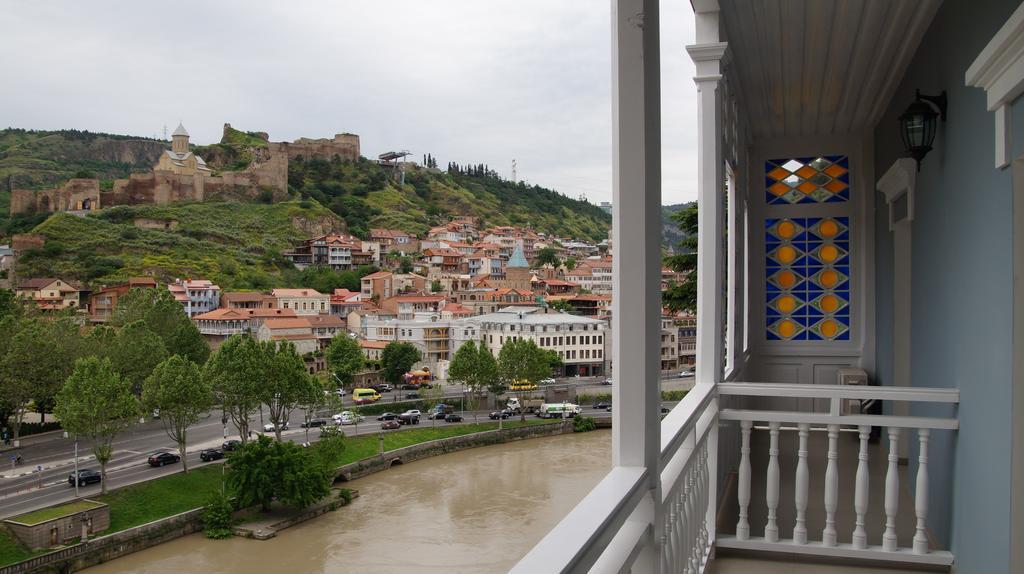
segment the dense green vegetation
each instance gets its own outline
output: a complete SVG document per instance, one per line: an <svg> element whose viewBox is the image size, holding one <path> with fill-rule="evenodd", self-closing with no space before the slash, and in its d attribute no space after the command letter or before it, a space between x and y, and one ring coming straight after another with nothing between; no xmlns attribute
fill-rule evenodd
<svg viewBox="0 0 1024 574"><path fill-rule="evenodd" d="M479 219L481 227L496 225L530 226L542 232L598 241L606 237L611 217L595 205L566 197L552 190L504 180L489 172L481 175L420 169L407 172L404 186L395 181L390 168L364 159L354 162L313 159L307 161L297 160L289 162L289 185L292 190L319 201L343 218L354 235L366 236L372 227L395 228L422 236L431 226L446 222L454 215L472 215Z"/></svg>
<svg viewBox="0 0 1024 574"><path fill-rule="evenodd" d="M245 132L226 126L221 141L216 144L195 147L193 151L216 169L222 169L228 171L237 171L244 170L255 159L254 148L268 148L268 141L254 132Z"/></svg>
<svg viewBox="0 0 1024 574"><path fill-rule="evenodd" d="M55 276L98 284L112 284L137 275L153 275L162 281L188 277L210 278L224 289L261 289L300 284L299 273L280 254L295 243L339 223L331 213L315 202L290 201L271 205L222 202L184 203L167 206L116 206L82 218L60 213L52 216L34 229L48 238L45 249L26 252L19 262L19 275L25 277ZM141 229L132 224L136 217L178 223L174 229Z"/></svg>

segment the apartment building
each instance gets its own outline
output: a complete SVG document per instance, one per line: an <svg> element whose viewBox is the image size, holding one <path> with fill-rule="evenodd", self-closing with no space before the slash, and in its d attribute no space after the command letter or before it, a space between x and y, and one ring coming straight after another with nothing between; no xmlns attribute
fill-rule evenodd
<svg viewBox="0 0 1024 574"><path fill-rule="evenodd" d="M297 315L316 315L330 312L330 296L311 289L274 289L271 293L277 301L277 307L284 309L293 309Z"/></svg>
<svg viewBox="0 0 1024 574"><path fill-rule="evenodd" d="M177 279L167 287L177 301L182 304L187 316L192 317L217 309L220 305L221 288L210 281L203 279L194 280L190 279L181 280Z"/></svg>
<svg viewBox="0 0 1024 574"><path fill-rule="evenodd" d="M610 360L610 347L607 335L608 325L607 321L557 312L548 312L538 307L506 307L498 311L462 320L465 324L478 324L481 338L497 358L503 345L514 340L525 339L534 341L539 347L557 352L564 363L560 374L566 376L597 376L605 373L606 360Z"/></svg>
<svg viewBox="0 0 1024 574"><path fill-rule="evenodd" d="M89 295L88 304L89 319L93 322L106 322L110 320L121 298L134 288L157 288L158 284L155 279L148 277L135 277L129 279L127 283L106 287L102 287Z"/></svg>

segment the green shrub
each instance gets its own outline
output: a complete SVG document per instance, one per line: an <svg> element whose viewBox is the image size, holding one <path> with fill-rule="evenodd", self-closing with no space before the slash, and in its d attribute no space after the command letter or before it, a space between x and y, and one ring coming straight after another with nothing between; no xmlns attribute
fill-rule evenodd
<svg viewBox="0 0 1024 574"><path fill-rule="evenodd" d="M595 394L578 394L576 403L581 404L591 404L604 401L609 403L612 399L611 393L597 393Z"/></svg>
<svg viewBox="0 0 1024 574"><path fill-rule="evenodd" d="M351 490L346 488L341 488L338 493L338 497L344 500L346 505L351 503L352 499L353 499L353 495Z"/></svg>
<svg viewBox="0 0 1024 574"><path fill-rule="evenodd" d="M360 406L351 409L365 416L381 414L387 412L392 412L401 413L407 410L414 409L425 411L427 410L427 403L423 400L419 400L395 402L385 402L383 398L380 402L369 405Z"/></svg>
<svg viewBox="0 0 1024 574"><path fill-rule="evenodd" d="M573 419L573 432L588 432L596 429L596 420L592 417L578 416Z"/></svg>
<svg viewBox="0 0 1024 574"><path fill-rule="evenodd" d="M22 437L61 429L61 426L59 422L51 421L52 422L40 423L22 423L19 430L19 436Z"/></svg>
<svg viewBox="0 0 1024 574"><path fill-rule="evenodd" d="M207 500L202 518L205 533L208 538L217 539L231 537L233 520L232 516L233 506L230 498L220 490L212 490Z"/></svg>
<svg viewBox="0 0 1024 574"><path fill-rule="evenodd" d="M689 391L683 390L675 390L671 391L661 391L661 400L666 401L679 401L683 399Z"/></svg>

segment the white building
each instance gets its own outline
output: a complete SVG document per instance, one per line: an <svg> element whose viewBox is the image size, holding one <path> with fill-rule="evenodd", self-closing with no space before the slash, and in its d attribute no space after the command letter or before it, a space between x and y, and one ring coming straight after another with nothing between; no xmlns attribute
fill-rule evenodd
<svg viewBox="0 0 1024 574"><path fill-rule="evenodd" d="M181 303L186 313L190 318L219 308L221 291L220 287L207 280L176 279L173 283L166 285L177 302Z"/></svg>
<svg viewBox="0 0 1024 574"><path fill-rule="evenodd" d="M476 316L462 320L466 324L478 325L481 337L496 358L506 343L521 339L533 340L540 348L556 351L564 363L563 372L565 376L591 376L604 374L608 347L608 323L603 320L557 312L546 313L538 307L507 307L496 312Z"/></svg>
<svg viewBox="0 0 1024 574"><path fill-rule="evenodd" d="M361 323L362 337L368 341L381 341L385 342L398 341L411 343L419 349L422 355L422 360L435 370L441 361L449 361L464 341L479 341L479 326L462 321L442 318L441 312L419 312L402 316L405 318L385 318L369 315L365 316Z"/></svg>

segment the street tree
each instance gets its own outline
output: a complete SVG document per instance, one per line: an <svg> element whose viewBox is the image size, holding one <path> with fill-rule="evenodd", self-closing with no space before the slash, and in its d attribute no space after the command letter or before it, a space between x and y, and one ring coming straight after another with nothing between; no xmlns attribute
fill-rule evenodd
<svg viewBox="0 0 1024 574"><path fill-rule="evenodd" d="M304 413L305 429L305 442L309 444L309 435L310 423L313 419L318 411L328 405L332 396L337 396L331 389L335 388L331 382L317 377L310 377L312 383L306 389L306 393L299 399L298 408L302 409Z"/></svg>
<svg viewBox="0 0 1024 574"><path fill-rule="evenodd" d="M280 441L284 424L288 421L294 409L315 392L322 392L322 388L307 371L304 361L290 341L282 341L275 346L274 341L261 344L264 355L263 361L267 369L261 389L262 402L267 405L270 423L274 426L275 438Z"/></svg>
<svg viewBox="0 0 1024 574"><path fill-rule="evenodd" d="M61 420L63 428L70 433L86 438L92 443L94 456L100 466L101 478L101 492L105 495L107 488L106 467L112 456L112 444L115 437L128 428L139 413L139 404L129 382L121 378L113 368L109 360L92 357L76 360L73 372L57 395L54 412Z"/></svg>
<svg viewBox="0 0 1024 574"><path fill-rule="evenodd" d="M113 346L109 352L111 364L124 380L130 383L137 396L141 396L143 382L147 379L157 365L167 358L168 353L163 341L157 334L150 329L144 321L138 320L124 326L118 334Z"/></svg>
<svg viewBox="0 0 1024 574"><path fill-rule="evenodd" d="M409 371L415 363L421 361L421 352L413 345L406 342L393 342L387 344L382 352L381 359L383 374L386 380L391 383L396 385L401 383L403 375Z"/></svg>
<svg viewBox="0 0 1024 574"><path fill-rule="evenodd" d="M261 389L266 371L264 354L255 340L243 335L233 335L226 340L209 359L202 369L202 377L213 389L215 401L232 421L238 430L242 443L246 444L249 434L249 418L259 409L261 402Z"/></svg>
<svg viewBox="0 0 1024 574"><path fill-rule="evenodd" d="M546 265L550 265L554 268L557 269L561 264L556 252L552 247L544 247L536 252L535 261L536 266L539 267Z"/></svg>
<svg viewBox="0 0 1024 574"><path fill-rule="evenodd" d="M478 405L479 393L484 387L481 385L480 378L481 373L479 351L474 341L468 341L461 345L453 357L448 373L449 380L466 385L465 403L464 408L474 411L474 422L476 419L476 409Z"/></svg>
<svg viewBox="0 0 1024 574"><path fill-rule="evenodd" d="M345 333L339 333L332 341L324 353L329 373L334 383L342 387L351 387L354 382L354 376L364 368L365 358L358 341Z"/></svg>
<svg viewBox="0 0 1024 574"><path fill-rule="evenodd" d="M478 374L478 384L484 389L497 396L505 392L505 388L501 379L497 360L487 345L485 341L481 341L478 350L477 360Z"/></svg>
<svg viewBox="0 0 1024 574"><path fill-rule="evenodd" d="M213 391L208 381L204 380L197 365L188 359L175 354L159 363L145 380L142 387L142 401L147 410L159 409L161 422L168 437L177 444L184 471L188 472L186 452L188 430L202 419L213 405Z"/></svg>
<svg viewBox="0 0 1024 574"><path fill-rule="evenodd" d="M518 339L504 344L498 358L499 373L503 383L507 386L515 384L521 389L515 391L522 402L528 390L521 388L532 385L536 385L541 380L548 377L551 371L549 358L546 354L533 340L525 339ZM525 409L520 415L525 422Z"/></svg>
<svg viewBox="0 0 1024 574"><path fill-rule="evenodd" d="M672 214L671 217L678 225L685 237L680 243L681 253L664 258L665 266L685 277L679 282L672 282L662 294L663 305L673 311L686 311L695 312L697 303L697 250L698 212L697 203Z"/></svg>

